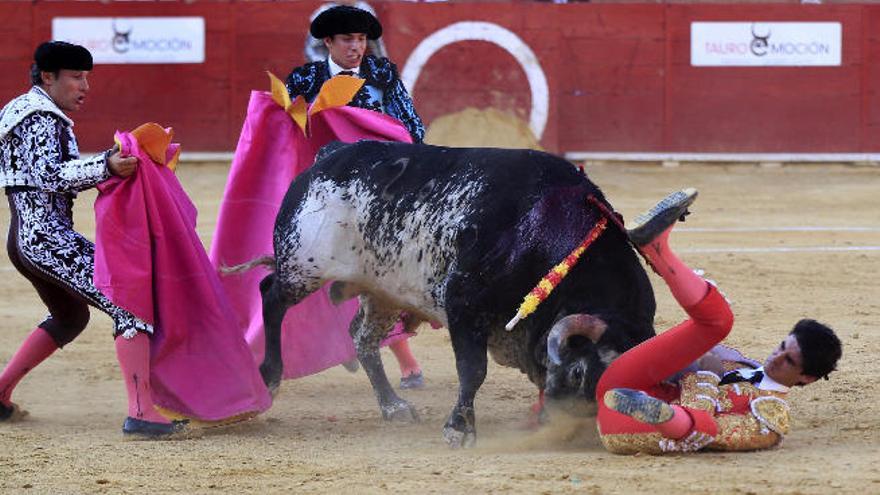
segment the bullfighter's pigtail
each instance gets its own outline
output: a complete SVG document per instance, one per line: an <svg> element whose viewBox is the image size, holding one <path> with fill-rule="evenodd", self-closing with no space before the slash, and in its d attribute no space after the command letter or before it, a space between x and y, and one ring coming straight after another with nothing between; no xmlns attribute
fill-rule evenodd
<svg viewBox="0 0 880 495"><path fill-rule="evenodd" d="M535 288L526 295L515 316L505 325L505 329L509 331L522 319L527 317L537 309L538 305L546 299L554 289L578 262L583 254L605 229L609 220L603 215L580 244L560 263L553 267L546 276L542 278Z"/></svg>

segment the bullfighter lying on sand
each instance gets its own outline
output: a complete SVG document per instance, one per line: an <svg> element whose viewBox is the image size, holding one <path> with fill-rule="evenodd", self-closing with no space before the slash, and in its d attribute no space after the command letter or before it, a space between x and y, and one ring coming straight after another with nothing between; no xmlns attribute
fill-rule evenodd
<svg viewBox="0 0 880 495"><path fill-rule="evenodd" d="M730 451L764 449L779 445L789 428L789 408L786 399L790 387L810 384L834 370L841 355L841 342L831 329L813 320L801 319L761 366L729 348L717 344L727 336L733 324L733 316L725 299L714 286L689 269L668 247L668 237L677 219L683 218L698 193L693 188L672 193L636 221L636 226L628 231L630 238L669 287L674 297L690 316L685 322L629 350L612 363L599 381L595 395L599 403L598 426L602 442L609 451L624 454L698 451L702 449ZM593 338L597 341L604 329L596 327Z"/></svg>

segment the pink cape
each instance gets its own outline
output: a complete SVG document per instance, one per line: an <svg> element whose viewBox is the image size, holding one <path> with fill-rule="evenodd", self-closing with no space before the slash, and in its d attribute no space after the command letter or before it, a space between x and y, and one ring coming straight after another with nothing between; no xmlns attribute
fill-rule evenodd
<svg viewBox="0 0 880 495"><path fill-rule="evenodd" d="M215 267L233 266L273 252L273 226L284 196L294 178L312 165L317 149L334 140L352 142L363 139L412 142L408 132L399 121L377 112L346 106L328 108L309 116L308 137L268 92L252 91L247 114L231 167L210 252L210 258ZM356 354L348 328L359 307L355 299L338 306L331 305L326 286L287 311L282 328L282 357L284 365L284 378L296 378L316 373L354 358ZM258 283L269 273L264 267L258 267L244 274L222 277L222 283L231 301L234 312L256 359L261 362L264 351L262 304ZM407 337L399 323L384 344Z"/></svg>
<svg viewBox="0 0 880 495"><path fill-rule="evenodd" d="M213 421L264 411L270 407L271 399L239 328L219 279L195 230L197 210L185 193L172 170L156 164L130 133L116 133L123 151L137 157L140 163L135 174L127 179L112 178L98 186L99 195L94 204L97 224L94 280L96 287L114 303L154 326L154 334L151 340L151 378L155 402L161 407L189 418ZM168 149L173 156L176 144Z"/></svg>

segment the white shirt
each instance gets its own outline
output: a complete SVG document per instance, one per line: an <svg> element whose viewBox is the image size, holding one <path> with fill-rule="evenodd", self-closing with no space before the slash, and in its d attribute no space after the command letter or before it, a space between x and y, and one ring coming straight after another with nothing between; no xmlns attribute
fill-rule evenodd
<svg viewBox="0 0 880 495"><path fill-rule="evenodd" d="M346 69L337 64L333 61L332 57L328 56L327 60L331 78L334 77L341 72L346 71L354 72L355 76L360 77L359 70L359 66L351 69Z"/></svg>
<svg viewBox="0 0 880 495"><path fill-rule="evenodd" d="M734 370L742 376L747 379L751 378L754 374L760 371L763 373L763 378L759 383L755 384L756 388L763 390L775 391L779 392L786 393L790 390L790 388L779 383L769 377L763 367L756 368L743 368Z"/></svg>

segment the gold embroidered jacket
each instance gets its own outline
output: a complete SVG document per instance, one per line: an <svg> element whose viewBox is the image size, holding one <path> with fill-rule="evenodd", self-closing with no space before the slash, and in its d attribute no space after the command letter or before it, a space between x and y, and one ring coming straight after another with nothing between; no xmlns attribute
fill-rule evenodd
<svg viewBox="0 0 880 495"><path fill-rule="evenodd" d="M708 371L687 372L679 381L679 398L670 402L692 410L695 421L694 431L685 438L678 440L665 439L657 432L618 433L601 435L602 442L610 452L624 454L644 453L657 454L668 452L686 452L702 450L737 451L755 450L771 448L779 444L789 429L790 420L789 409L784 392L760 389L748 382L719 385L720 376Z"/></svg>

